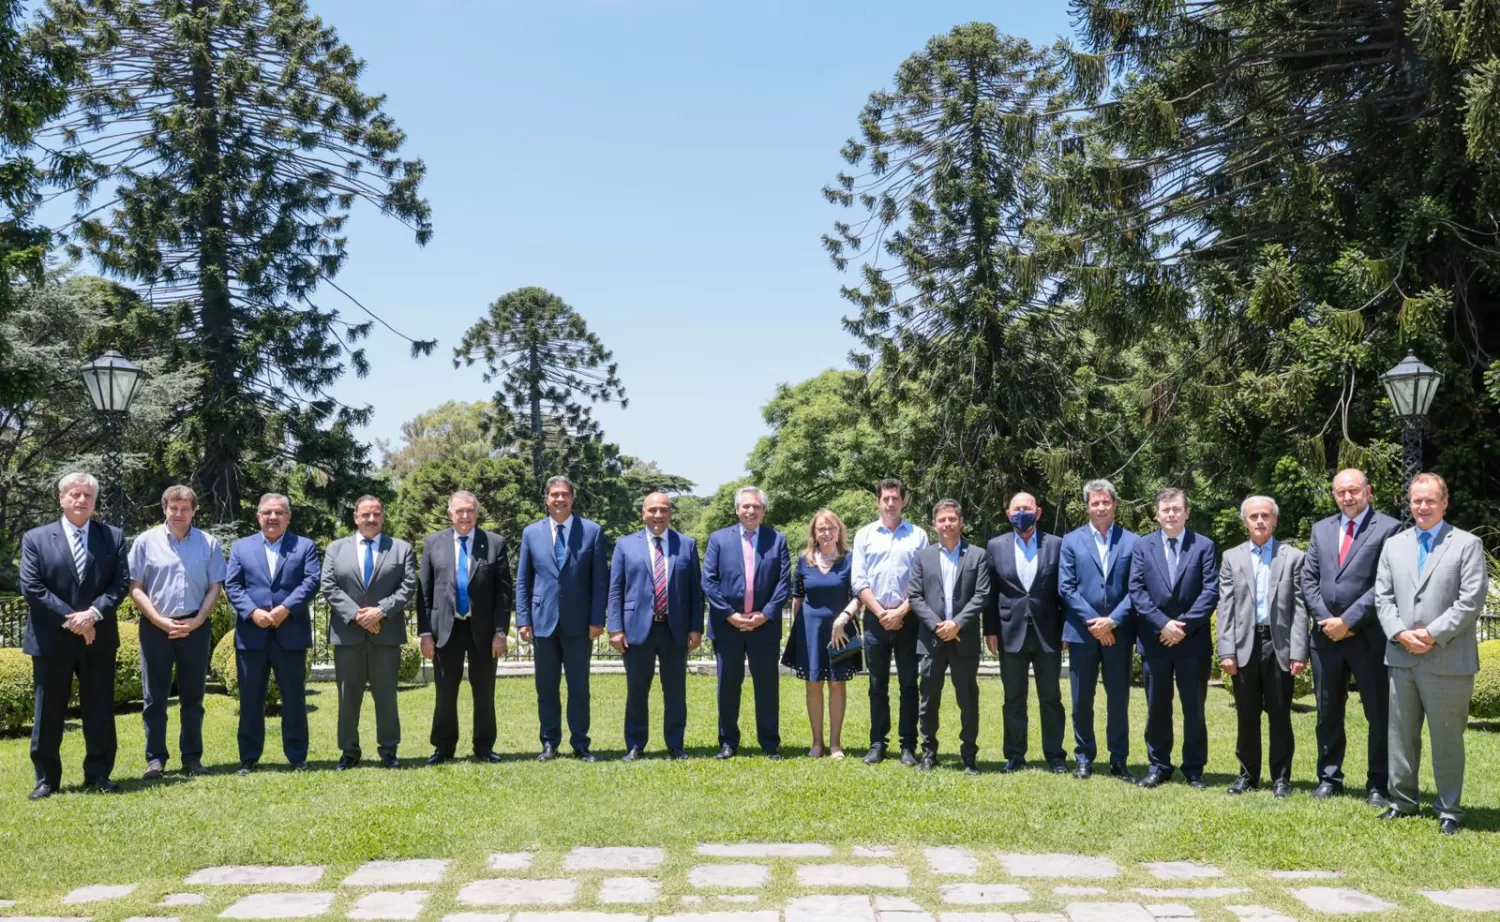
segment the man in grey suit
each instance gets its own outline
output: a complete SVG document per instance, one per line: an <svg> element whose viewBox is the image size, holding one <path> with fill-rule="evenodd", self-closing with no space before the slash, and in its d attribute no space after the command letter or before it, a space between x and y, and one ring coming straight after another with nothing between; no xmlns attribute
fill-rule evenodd
<svg viewBox="0 0 1500 922"><path fill-rule="evenodd" d="M384 768L399 768L396 753L401 739L397 690L402 645L406 639L404 611L416 586L415 558L409 543L383 535L383 502L377 497L365 495L356 502L354 518L358 533L333 541L326 550L321 576L321 591L331 610L329 638L333 650L338 702L338 744L342 754L335 768L340 771L357 766L360 760L359 720L366 686L370 688L376 710L378 752Z"/></svg>
<svg viewBox="0 0 1500 922"><path fill-rule="evenodd" d="M1443 834L1456 835L1463 819L1461 800L1465 762L1464 737L1479 655L1475 624L1487 592L1486 558L1479 538L1444 522L1449 492L1441 476L1423 472L1410 481L1409 500L1415 526L1387 540L1382 552L1375 586L1377 615L1388 638L1386 657L1390 678L1389 754L1389 793L1392 804L1380 817L1389 820L1416 815L1420 808L1418 785L1422 723L1428 722L1433 774L1438 796L1434 804Z"/></svg>
<svg viewBox="0 0 1500 922"><path fill-rule="evenodd" d="M934 523L940 542L923 549L916 555L908 584L909 600L918 620L919 726L923 752L918 768L928 772L935 767L938 749L937 734L945 671L951 674L960 714L960 754L965 774L977 775L977 744L979 699L977 678L981 647L982 617L990 591L990 561L987 552L962 540L962 508L953 499L942 499L934 506Z"/></svg>
<svg viewBox="0 0 1500 922"><path fill-rule="evenodd" d="M1250 496L1241 503L1241 517L1250 539L1225 553L1220 566L1217 645L1221 668L1231 679L1238 719L1236 751L1241 773L1227 790L1233 796L1259 788L1261 767L1260 713L1267 714L1270 734L1270 766L1274 797L1290 797L1294 738L1290 715L1294 680L1307 668L1309 655L1308 619L1301 586L1303 552L1272 537L1280 516L1276 500L1266 496Z"/></svg>

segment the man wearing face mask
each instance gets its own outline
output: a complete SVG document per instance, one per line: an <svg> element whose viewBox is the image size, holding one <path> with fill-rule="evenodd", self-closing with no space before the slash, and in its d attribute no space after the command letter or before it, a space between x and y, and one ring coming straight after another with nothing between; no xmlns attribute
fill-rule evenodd
<svg viewBox="0 0 1500 922"><path fill-rule="evenodd" d="M993 538L987 546L992 590L984 618L984 631L989 652L999 653L1004 697L1003 774L1024 768L1028 737L1028 678L1034 672L1042 726L1042 750L1052 773L1067 773L1063 743L1065 714L1061 699L1062 614L1058 602L1058 565L1061 541L1055 536L1040 532L1037 526L1041 508L1032 494L1022 492L1012 497L1006 514L1015 531Z"/></svg>

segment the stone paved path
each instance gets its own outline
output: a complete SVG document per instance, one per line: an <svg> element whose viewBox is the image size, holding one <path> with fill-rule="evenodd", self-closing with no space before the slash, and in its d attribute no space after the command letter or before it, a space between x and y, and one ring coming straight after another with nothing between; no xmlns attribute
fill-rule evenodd
<svg viewBox="0 0 1500 922"><path fill-rule="evenodd" d="M207 922L216 919L399 922L1199 922L1287 922L1332 916L1375 919L1399 906L1444 918L1493 918L1500 913L1500 888L1366 892L1341 884L1342 872L1323 868L1228 873L1216 866L1190 861L1128 862L1100 856L1004 853L960 846L904 847L869 845L832 847L814 843L702 844L688 850L628 845L497 853L465 860L433 859L376 860L353 866L261 866L202 868L169 888L117 880L82 886L40 904L0 902L0 922L91 922L91 913L115 919L150 905L175 913L131 916L123 922Z"/></svg>

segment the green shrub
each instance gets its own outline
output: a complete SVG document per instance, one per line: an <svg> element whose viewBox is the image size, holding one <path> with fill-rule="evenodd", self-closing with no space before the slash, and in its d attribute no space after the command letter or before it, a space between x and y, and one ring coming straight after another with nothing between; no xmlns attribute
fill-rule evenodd
<svg viewBox="0 0 1500 922"><path fill-rule="evenodd" d="M118 625L119 645L115 666L115 693L114 698L116 706L142 700L143 692L141 675L139 629L137 623L121 621Z"/></svg>
<svg viewBox="0 0 1500 922"><path fill-rule="evenodd" d="M1482 643L1478 646L1480 667L1475 679L1474 692L1471 701L1470 716L1481 719L1500 719L1500 638Z"/></svg>
<svg viewBox="0 0 1500 922"><path fill-rule="evenodd" d="M9 732L30 726L33 714L33 678L31 658L16 648L0 648L0 732Z"/></svg>
<svg viewBox="0 0 1500 922"><path fill-rule="evenodd" d="M418 639L412 639L401 646L401 657L398 675L398 681L404 684L410 684L416 680L422 667L423 662Z"/></svg>
<svg viewBox="0 0 1500 922"><path fill-rule="evenodd" d="M235 623L236 616L225 594L221 593L214 607L211 612L208 626L210 630L211 643L216 649L221 639L227 634L232 634Z"/></svg>
<svg viewBox="0 0 1500 922"><path fill-rule="evenodd" d="M211 656L210 667L211 672L223 685L227 695L237 698L239 693L239 682L234 635L232 631L220 638ZM278 707L280 703L280 692L273 675L268 684L267 704L268 708ZM310 655L304 661L304 683L311 677L311 664Z"/></svg>

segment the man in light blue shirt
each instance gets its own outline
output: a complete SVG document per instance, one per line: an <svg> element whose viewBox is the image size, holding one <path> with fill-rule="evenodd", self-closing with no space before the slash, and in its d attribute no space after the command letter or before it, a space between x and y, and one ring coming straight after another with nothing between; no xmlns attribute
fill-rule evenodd
<svg viewBox="0 0 1500 922"><path fill-rule="evenodd" d="M902 518L907 496L903 481L888 477L877 487L882 518L858 530L853 543L851 569L852 588L864 605L865 656L869 675L870 725L870 750L863 760L870 765L881 763L888 747L891 724L889 692L891 664L894 658L899 690L899 716L898 731L902 765L916 766L919 694L917 660L917 619L911 616L908 583L916 554L930 543L927 532Z"/></svg>
<svg viewBox="0 0 1500 922"><path fill-rule="evenodd" d="M184 771L195 776L209 773L202 763L203 702L211 648L210 615L223 589L227 561L215 538L191 526L196 510L196 496L192 488L176 484L165 491L161 501L165 522L139 535L129 553L130 595L140 613L140 657L144 703L143 718L146 740L146 779L161 778L169 755L167 744L167 704L175 674L180 710L179 753Z"/></svg>

